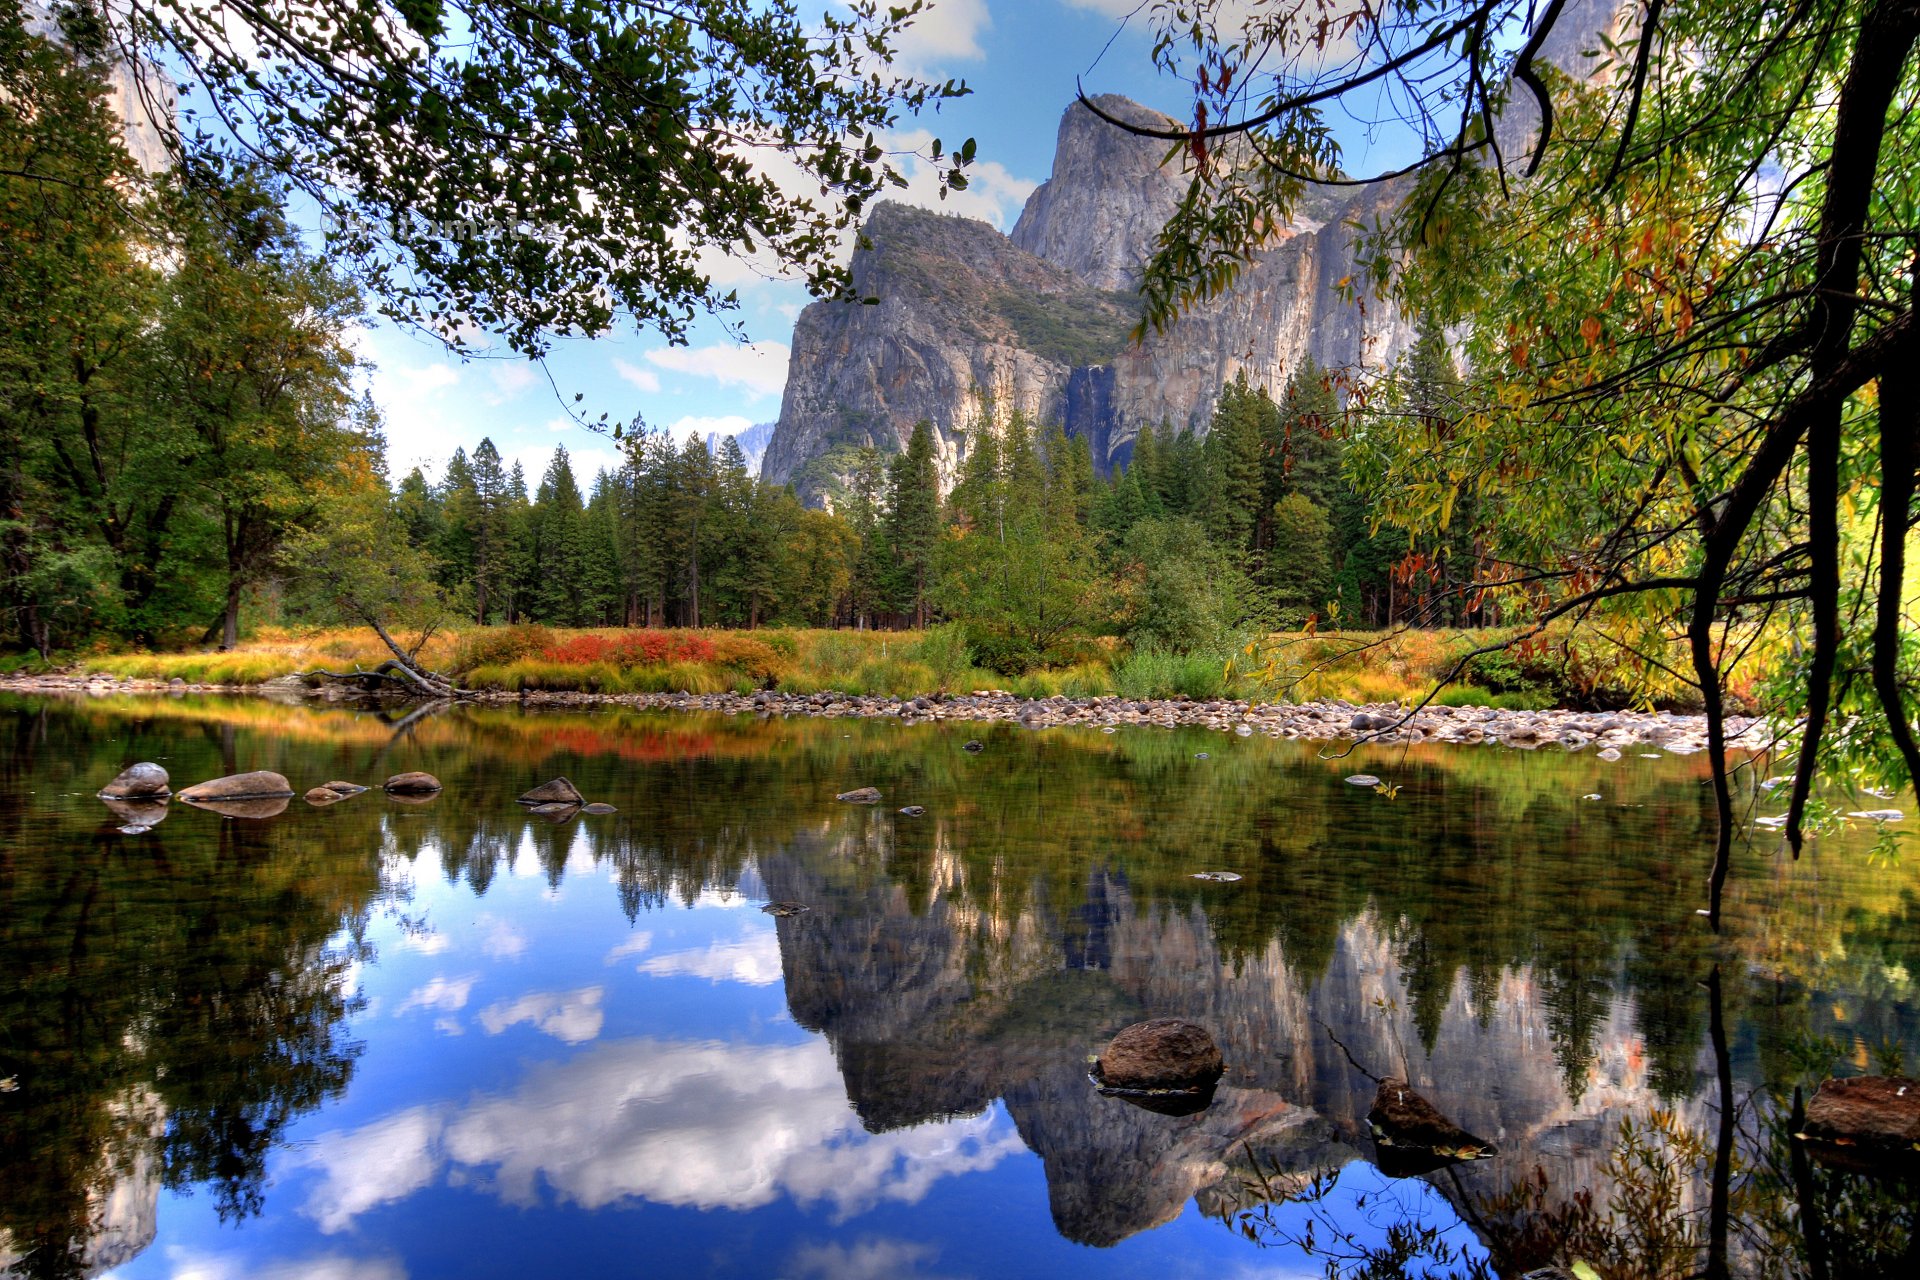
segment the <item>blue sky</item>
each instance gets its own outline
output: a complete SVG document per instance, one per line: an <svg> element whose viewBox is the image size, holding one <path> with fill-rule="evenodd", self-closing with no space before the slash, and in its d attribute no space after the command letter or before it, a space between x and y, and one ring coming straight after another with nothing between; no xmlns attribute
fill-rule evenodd
<svg viewBox="0 0 1920 1280"><path fill-rule="evenodd" d="M386 415L391 470L396 479L417 464L436 474L456 445L470 449L488 435L509 460L518 458L535 485L555 445L567 446L583 487L598 468L618 463L616 443L571 421L566 409L577 391L588 416L628 421L637 412L651 425L675 430L730 431L777 418L793 322L809 297L797 283L765 280L743 267L722 272L741 297L739 318L752 342L743 347L714 320L698 325L687 346L672 349L659 335L627 328L605 338L560 343L543 368L510 356L460 361L431 339L384 324L368 329L362 341L371 393ZM1031 190L1048 176L1057 125L1080 76L1089 92L1118 92L1183 115L1180 87L1156 81L1148 58L1149 36L1141 0L934 0L901 51L901 63L931 76L964 78L974 92L929 118L904 122L896 143L913 144L915 131L953 145L971 135L979 147L968 190L937 202L932 172L909 161L910 190L895 196L967 215L1009 230ZM1368 160L1356 148L1347 159L1357 169Z"/></svg>

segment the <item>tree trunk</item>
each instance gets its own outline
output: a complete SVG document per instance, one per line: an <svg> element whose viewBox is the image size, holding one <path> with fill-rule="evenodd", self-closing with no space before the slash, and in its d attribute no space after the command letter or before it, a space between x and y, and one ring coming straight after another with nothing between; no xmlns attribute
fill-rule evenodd
<svg viewBox="0 0 1920 1280"><path fill-rule="evenodd" d="M242 588L242 580L238 573L230 570L223 616L220 652L230 652L237 646L238 634L238 618Z"/></svg>

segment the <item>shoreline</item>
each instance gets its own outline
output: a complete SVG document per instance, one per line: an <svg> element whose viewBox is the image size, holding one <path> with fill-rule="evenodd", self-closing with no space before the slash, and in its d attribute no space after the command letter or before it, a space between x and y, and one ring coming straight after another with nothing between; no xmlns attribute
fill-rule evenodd
<svg viewBox="0 0 1920 1280"><path fill-rule="evenodd" d="M1457 745L1499 744L1520 750L1552 746L1574 751L1594 748L1607 760L1632 752L1688 755L1707 749L1705 715L1634 711L1514 710L1474 706L1429 706L1414 713L1393 704L1354 704L1339 699L1300 704L1184 699L1131 700L1115 695L1029 699L995 689L905 698L828 693L614 694L563 691L479 692L462 699L482 705L536 707L621 707L643 710L898 720L903 723L1014 723L1029 728L1064 727L1115 729L1131 726L1199 728L1250 737L1408 745L1429 742ZM0 678L0 693L89 696L218 694L290 697L324 703L360 700L333 687L314 690L297 681L281 680L254 685L214 685L129 678L111 679L49 675ZM1767 749L1776 738L1762 719L1734 715L1725 722L1730 748L1750 754Z"/></svg>

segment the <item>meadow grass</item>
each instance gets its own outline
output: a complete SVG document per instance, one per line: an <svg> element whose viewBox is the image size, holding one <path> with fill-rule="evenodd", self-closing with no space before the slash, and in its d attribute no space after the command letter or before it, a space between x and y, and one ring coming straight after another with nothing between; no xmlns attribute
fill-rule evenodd
<svg viewBox="0 0 1920 1280"><path fill-rule="evenodd" d="M1009 677L973 666L963 630L950 623L923 631L574 629L527 626L459 627L436 635L420 653L421 661L479 691L617 694L750 692L764 688L786 693L905 697L998 689L1033 698L1117 695L1134 700L1173 698L1417 703L1473 648L1500 637L1500 632L1431 631L1270 634L1233 657L1123 648L1110 641L1090 641L1073 652L1070 664ZM93 654L76 660L84 673L221 685L255 685L303 670L373 668L390 656L370 631L350 629L299 631L263 630L233 652ZM1438 705L1533 709L1600 694L1620 702L1631 694L1622 663L1585 637L1561 637L1517 655L1499 654L1476 660L1465 677L1436 696ZM1634 695L1684 706L1671 690Z"/></svg>

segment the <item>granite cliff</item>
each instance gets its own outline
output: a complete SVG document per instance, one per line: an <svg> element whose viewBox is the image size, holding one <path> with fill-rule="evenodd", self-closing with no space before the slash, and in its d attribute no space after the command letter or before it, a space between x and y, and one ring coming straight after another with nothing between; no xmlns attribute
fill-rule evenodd
<svg viewBox="0 0 1920 1280"><path fill-rule="evenodd" d="M1219 388L1243 371L1253 383L1276 389L1308 355L1327 367L1383 363L1411 343L1412 331L1392 309L1349 301L1338 286L1354 270L1353 222L1368 223L1391 207L1397 186L1345 197L1321 193L1310 199L1229 294L1192 312L1166 333L1130 341L1139 310L1135 291L1156 235L1184 191L1184 176L1159 164L1164 145L1116 130L1076 103L1062 117L1051 178L1033 193L1009 237L980 222L885 203L874 208L852 265L857 286L873 305L813 304L798 319L783 406L762 474L817 499L863 444L895 452L923 417L936 428L942 467L950 477L976 424L1017 411L1087 439L1102 472L1125 462L1139 426L1166 420L1204 432ZM1096 99L1105 111L1143 122L1165 119L1120 97Z"/></svg>

